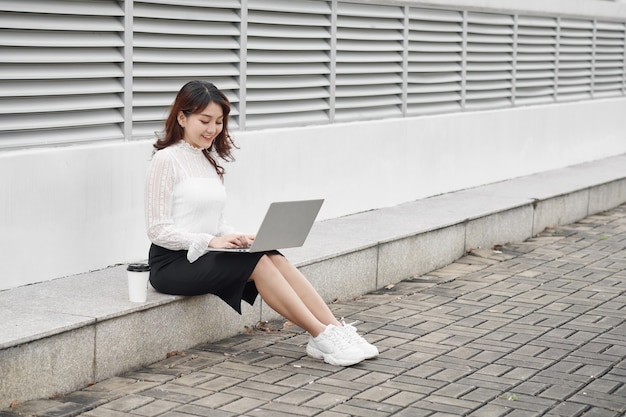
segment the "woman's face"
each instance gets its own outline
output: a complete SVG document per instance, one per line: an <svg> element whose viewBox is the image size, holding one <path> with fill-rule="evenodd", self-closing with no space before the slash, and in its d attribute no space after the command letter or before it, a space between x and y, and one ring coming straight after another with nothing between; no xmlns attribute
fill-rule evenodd
<svg viewBox="0 0 626 417"><path fill-rule="evenodd" d="M202 111L186 116L180 111L178 118L179 123L184 129L184 135L183 139L188 143L197 148L205 149L210 147L214 139L222 132L223 126L223 112L221 106L214 102L210 102Z"/></svg>

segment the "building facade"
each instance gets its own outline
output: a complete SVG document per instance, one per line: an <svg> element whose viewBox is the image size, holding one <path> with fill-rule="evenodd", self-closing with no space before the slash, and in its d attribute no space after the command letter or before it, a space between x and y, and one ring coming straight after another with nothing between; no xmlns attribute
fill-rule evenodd
<svg viewBox="0 0 626 417"><path fill-rule="evenodd" d="M1 0L0 5L0 214L2 277L0 290L147 258L148 243L143 219L143 181L155 136L178 89L190 79L209 79L227 94L233 105L231 127L238 148L235 164L227 164L228 218L240 230L255 230L270 201L322 197L326 199L319 220L341 216L624 153L626 145L626 3L597 0L431 0L427 1L375 0L90 0Z"/></svg>

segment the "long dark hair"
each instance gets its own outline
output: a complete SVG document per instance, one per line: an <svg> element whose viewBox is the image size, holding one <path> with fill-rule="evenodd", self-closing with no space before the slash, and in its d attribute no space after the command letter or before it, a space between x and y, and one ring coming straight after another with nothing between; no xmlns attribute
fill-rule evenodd
<svg viewBox="0 0 626 417"><path fill-rule="evenodd" d="M230 103L226 96L210 82L198 80L187 82L179 91L170 109L169 115L165 122L165 128L163 134L153 146L156 151L160 150L179 142L184 136L184 131L178 122L178 114L182 111L185 116L198 113L205 109L209 103L214 102L222 107L223 115L223 127L221 133L214 139L210 148L203 150L203 154L215 169L222 180L225 172L224 168L219 164L215 155L226 161L233 161L234 157L231 153L231 148L236 147L228 130L228 122L230 110Z"/></svg>

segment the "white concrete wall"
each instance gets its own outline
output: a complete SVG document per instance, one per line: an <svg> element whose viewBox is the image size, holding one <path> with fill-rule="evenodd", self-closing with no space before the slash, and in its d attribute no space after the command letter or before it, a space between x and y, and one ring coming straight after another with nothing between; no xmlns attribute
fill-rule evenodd
<svg viewBox="0 0 626 417"><path fill-rule="evenodd" d="M318 219L325 219L397 204L439 194L580 163L626 152L626 97L566 104L310 127L233 133L240 148L236 153L237 163L226 165L229 194L228 215L230 222L242 231L255 231L270 201L319 197L327 199ZM0 152L0 181L2 193L0 212L0 241L0 290L147 258L149 244L144 233L143 200L143 180L151 152L151 141Z"/></svg>

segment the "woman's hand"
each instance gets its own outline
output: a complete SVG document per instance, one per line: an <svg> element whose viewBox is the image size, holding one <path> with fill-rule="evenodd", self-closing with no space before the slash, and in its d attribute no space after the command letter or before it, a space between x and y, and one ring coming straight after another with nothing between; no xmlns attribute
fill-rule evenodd
<svg viewBox="0 0 626 417"><path fill-rule="evenodd" d="M254 240L255 236L254 235L234 234L228 234L230 235L218 236L213 238L209 243L209 247L214 248L245 248L250 246Z"/></svg>

